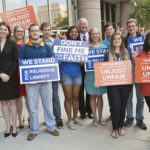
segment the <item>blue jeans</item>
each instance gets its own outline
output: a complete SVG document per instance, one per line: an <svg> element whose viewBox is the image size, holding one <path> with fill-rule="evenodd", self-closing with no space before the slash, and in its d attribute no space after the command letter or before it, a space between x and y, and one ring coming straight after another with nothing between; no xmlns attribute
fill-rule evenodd
<svg viewBox="0 0 150 150"><path fill-rule="evenodd" d="M44 113L44 118L46 125L48 131L53 131L55 128L55 122L53 114L52 101L52 83L50 82L48 83L38 83L33 85L29 84L26 84L26 88L28 100L28 102L30 110L30 133L37 134L39 133L38 115L39 95L40 95L41 97Z"/></svg>
<svg viewBox="0 0 150 150"><path fill-rule="evenodd" d="M52 84L53 98L52 96L53 107L53 111L55 118L56 122L62 122L61 115L61 111L60 102L58 94L58 81L53 81Z"/></svg>
<svg viewBox="0 0 150 150"><path fill-rule="evenodd" d="M140 94L139 85L140 84L135 83L134 86L135 84L136 93L136 97L137 101L136 106L136 120L137 122L142 121L143 121L144 117L143 115L144 105L144 97ZM133 86L129 96L127 106L127 117L126 115L127 120L132 120L132 121L134 120L133 111L133 105L132 101L133 97Z"/></svg>

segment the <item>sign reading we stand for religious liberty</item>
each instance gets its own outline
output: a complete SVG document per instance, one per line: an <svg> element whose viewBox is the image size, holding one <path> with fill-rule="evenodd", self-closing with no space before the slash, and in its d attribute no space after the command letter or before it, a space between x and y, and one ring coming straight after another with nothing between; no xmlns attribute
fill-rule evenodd
<svg viewBox="0 0 150 150"><path fill-rule="evenodd" d="M147 58L148 59L142 58L136 58L135 61L135 82L138 83L150 83L150 57L149 59Z"/></svg>
<svg viewBox="0 0 150 150"><path fill-rule="evenodd" d="M32 6L26 6L28 7L24 7L22 8L16 9L9 11L1 13L0 14L0 22L2 21L7 23L10 26L11 30L12 32L14 28L17 25L23 25L27 30L29 26L34 23L34 24L38 24L37 21L34 11Z"/></svg>
<svg viewBox="0 0 150 150"><path fill-rule="evenodd" d="M94 64L95 76L95 85L96 87L101 86L105 86L122 85L131 84L133 83L132 74L132 68L131 61L129 60L125 61L118 61L106 62L102 62L96 63Z"/></svg>

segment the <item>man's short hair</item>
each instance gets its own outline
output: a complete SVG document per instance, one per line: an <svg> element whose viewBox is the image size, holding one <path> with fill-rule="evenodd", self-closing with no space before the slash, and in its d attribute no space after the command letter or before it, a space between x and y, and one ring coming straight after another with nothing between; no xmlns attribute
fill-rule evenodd
<svg viewBox="0 0 150 150"><path fill-rule="evenodd" d="M79 26L81 21L85 21L87 24L88 26L88 22L86 18L81 18L78 20L78 24Z"/></svg>
<svg viewBox="0 0 150 150"><path fill-rule="evenodd" d="M104 30L105 32L107 28L111 26L112 26L113 30L114 29L114 25L109 23L104 26Z"/></svg>
<svg viewBox="0 0 150 150"><path fill-rule="evenodd" d="M38 24L31 24L28 29L30 33L31 28L34 26L38 26L39 28Z"/></svg>
<svg viewBox="0 0 150 150"><path fill-rule="evenodd" d="M137 20L133 18L130 18L129 20L128 18L127 25L130 23L135 22L136 26L137 24Z"/></svg>
<svg viewBox="0 0 150 150"><path fill-rule="evenodd" d="M50 23L46 22L43 22L40 27L40 30L43 30L44 27L51 27Z"/></svg>

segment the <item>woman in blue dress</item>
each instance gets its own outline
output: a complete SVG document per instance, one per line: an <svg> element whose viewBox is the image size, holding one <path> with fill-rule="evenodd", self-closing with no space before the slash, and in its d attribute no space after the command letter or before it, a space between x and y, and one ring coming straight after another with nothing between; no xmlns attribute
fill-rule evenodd
<svg viewBox="0 0 150 150"><path fill-rule="evenodd" d="M102 118L103 101L102 95L105 93L106 93L106 87L95 87L95 82L94 71L89 71L91 72L86 72L85 79L85 89L88 94L90 94L90 103L93 115L93 120L92 125L96 126L100 123L101 125L105 125L105 123ZM89 39L90 49L95 49L106 48L106 46L102 44L102 42L101 38L100 33L97 28L92 28L89 32ZM96 112L96 111L98 108L98 118Z"/></svg>

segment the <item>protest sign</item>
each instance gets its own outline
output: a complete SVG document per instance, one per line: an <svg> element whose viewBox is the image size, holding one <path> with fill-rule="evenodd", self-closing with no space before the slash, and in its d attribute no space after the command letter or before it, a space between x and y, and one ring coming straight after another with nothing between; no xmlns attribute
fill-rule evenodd
<svg viewBox="0 0 150 150"><path fill-rule="evenodd" d="M60 78L58 62L55 58L51 57L53 58L46 58L30 59L25 59L19 60L19 64L20 78L20 83L23 84L31 83L49 81L56 81L60 80Z"/></svg>
<svg viewBox="0 0 150 150"><path fill-rule="evenodd" d="M83 62L87 62L88 58L89 46L88 42L83 41L71 40L55 40L54 43L54 53L56 57L57 57L60 62L78 62L82 61Z"/></svg>
<svg viewBox="0 0 150 150"><path fill-rule="evenodd" d="M133 51L137 51L137 56L142 49L143 51L143 46L145 38L145 36L138 36L136 37L128 38L128 47L129 53L131 53L131 49L133 49Z"/></svg>
<svg viewBox="0 0 150 150"><path fill-rule="evenodd" d="M135 61L135 83L150 83L150 59L138 58L136 58Z"/></svg>
<svg viewBox="0 0 150 150"><path fill-rule="evenodd" d="M22 8L16 9L9 11L1 13L0 14L0 19L5 22L10 26L11 30L12 32L14 28L17 25L23 25L27 30L29 26L34 23L34 24L38 24L36 18L34 11L32 6L26 6L28 7L24 7Z"/></svg>
<svg viewBox="0 0 150 150"><path fill-rule="evenodd" d="M131 84L133 83L132 74L132 70L131 61L129 60L125 61L118 61L106 62L102 62L96 63L94 64L95 76L95 86L104 86L121 85Z"/></svg>
<svg viewBox="0 0 150 150"><path fill-rule="evenodd" d="M94 71L94 63L97 62L102 62L105 54L107 53L108 49L109 48L99 48L97 49L90 49L89 51L88 60L86 64L85 62L85 71Z"/></svg>

